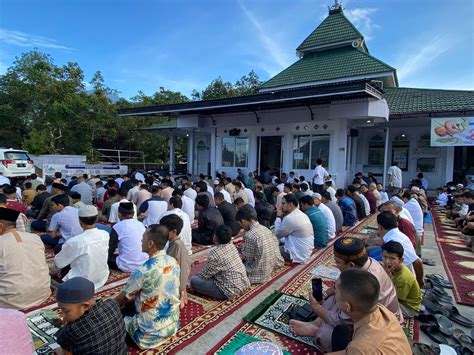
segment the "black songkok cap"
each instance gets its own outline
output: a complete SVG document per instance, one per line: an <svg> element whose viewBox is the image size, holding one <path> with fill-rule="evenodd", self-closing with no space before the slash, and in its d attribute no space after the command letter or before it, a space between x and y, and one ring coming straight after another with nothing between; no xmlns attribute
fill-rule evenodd
<svg viewBox="0 0 474 355"><path fill-rule="evenodd" d="M9 208L0 208L0 220L8 221L12 222L16 222L20 213L20 212L17 211Z"/></svg>
<svg viewBox="0 0 474 355"><path fill-rule="evenodd" d="M58 303L73 304L77 304L85 302L90 300L94 298L94 284L86 278L80 277L74 277L60 284L57 290L57 294L56 298Z"/></svg>
<svg viewBox="0 0 474 355"><path fill-rule="evenodd" d="M59 189L59 190L64 191L66 190L66 186L60 183L53 183L52 186L52 188Z"/></svg>
<svg viewBox="0 0 474 355"><path fill-rule="evenodd" d="M133 214L134 212L134 207L133 203L129 202L121 202L119 205L118 212L124 214Z"/></svg>
<svg viewBox="0 0 474 355"><path fill-rule="evenodd" d="M366 255L366 250L363 241L357 238L349 237L344 237L346 238L341 238L337 240L334 244L334 255L339 258L348 261L354 261L360 259Z"/></svg>

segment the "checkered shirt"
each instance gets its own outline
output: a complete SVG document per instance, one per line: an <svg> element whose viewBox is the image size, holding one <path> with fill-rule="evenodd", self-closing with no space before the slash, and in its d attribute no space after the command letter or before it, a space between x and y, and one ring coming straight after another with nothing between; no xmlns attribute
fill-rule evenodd
<svg viewBox="0 0 474 355"><path fill-rule="evenodd" d="M284 264L284 260L280 252L278 239L276 237L269 229L256 222L254 222L244 236L243 240L242 253L249 280L253 284L259 284L264 283L271 279L271 275L273 270L280 267Z"/></svg>
<svg viewBox="0 0 474 355"><path fill-rule="evenodd" d="M210 253L206 267L200 276L205 279L213 279L219 288L229 299L240 295L250 286L245 267L234 244L222 244L216 246Z"/></svg>
<svg viewBox="0 0 474 355"><path fill-rule="evenodd" d="M80 318L67 324L58 331L56 335L58 344L65 350L77 354L121 354L126 355L128 350L125 341L125 326L118 303L113 300L98 300L95 305Z"/></svg>

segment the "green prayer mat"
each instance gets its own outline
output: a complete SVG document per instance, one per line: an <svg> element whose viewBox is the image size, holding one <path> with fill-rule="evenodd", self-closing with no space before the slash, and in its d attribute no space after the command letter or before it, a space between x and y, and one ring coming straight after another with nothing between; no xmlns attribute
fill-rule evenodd
<svg viewBox="0 0 474 355"><path fill-rule="evenodd" d="M233 355L238 350L242 347L250 343L254 342L263 341L262 339L256 338L251 336L244 333L238 332L233 336L231 341L220 350L216 354L223 355ZM290 355L289 351L282 350L284 355Z"/></svg>

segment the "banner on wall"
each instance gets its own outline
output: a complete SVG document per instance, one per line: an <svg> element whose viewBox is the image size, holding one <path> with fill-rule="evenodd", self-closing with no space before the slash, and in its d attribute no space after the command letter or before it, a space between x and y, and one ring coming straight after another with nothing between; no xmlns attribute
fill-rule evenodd
<svg viewBox="0 0 474 355"><path fill-rule="evenodd" d="M474 145L474 117L464 117L462 118L435 118L431 119L431 146L470 146Z"/></svg>

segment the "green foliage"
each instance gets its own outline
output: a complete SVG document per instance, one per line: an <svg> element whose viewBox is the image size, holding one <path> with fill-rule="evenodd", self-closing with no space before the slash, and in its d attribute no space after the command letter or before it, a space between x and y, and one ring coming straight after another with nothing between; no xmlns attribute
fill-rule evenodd
<svg viewBox="0 0 474 355"><path fill-rule="evenodd" d="M180 103L189 101L188 97L179 92L170 91L162 87L152 95L147 95L140 90L131 100L120 98L114 103L110 98L118 96L118 92L106 86L101 71L96 72L86 86L83 71L77 63L71 62L61 66L56 65L52 57L35 49L18 57L4 75L0 75L0 130L1 144L5 146L26 149L33 154L85 154L91 157L92 148L135 150L143 151L147 162L152 162L166 165L169 157L169 138L165 135L143 131L141 128L164 122L169 118L158 116L136 117L121 118L117 116L117 110L122 108ZM252 71L234 83L224 82L220 77L214 80L201 92L194 91L191 99L212 99L244 95L255 93L261 83L256 73ZM176 144L176 162L185 160L187 149L186 138L178 138Z"/></svg>

